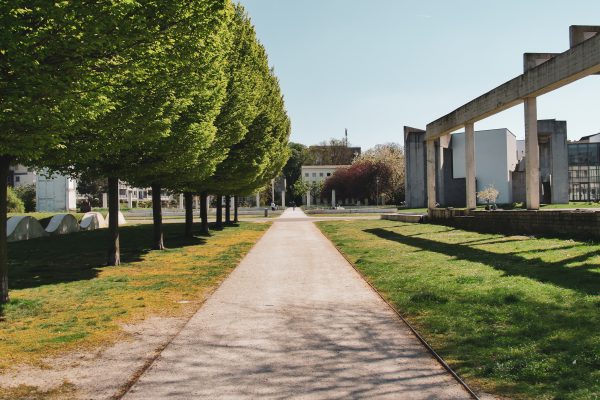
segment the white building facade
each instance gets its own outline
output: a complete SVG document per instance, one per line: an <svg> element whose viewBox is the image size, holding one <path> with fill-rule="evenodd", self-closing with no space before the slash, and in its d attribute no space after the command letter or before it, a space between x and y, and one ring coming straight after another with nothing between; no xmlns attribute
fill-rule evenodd
<svg viewBox="0 0 600 400"><path fill-rule="evenodd" d="M36 187L36 211L41 212L74 211L77 209L77 191L76 193L77 185L76 180L70 178L62 175L53 175L47 178L43 173L37 176Z"/></svg>
<svg viewBox="0 0 600 400"><path fill-rule="evenodd" d="M518 162L517 141L515 135L507 129L498 129L478 131L474 133L475 153L475 172L478 192L491 185L495 187L500 193L496 203L512 203L512 179L511 174L515 169ZM464 132L452 135L453 178L466 178L465 136Z"/></svg>
<svg viewBox="0 0 600 400"><path fill-rule="evenodd" d="M306 182L310 184L321 183L325 181L329 177L339 169L347 168L351 165L310 165L306 166L301 166L301 178ZM305 203L308 207L311 205L311 197L310 192L305 195ZM318 196L315 200L317 204L322 204L321 200ZM324 204L331 204L327 199Z"/></svg>

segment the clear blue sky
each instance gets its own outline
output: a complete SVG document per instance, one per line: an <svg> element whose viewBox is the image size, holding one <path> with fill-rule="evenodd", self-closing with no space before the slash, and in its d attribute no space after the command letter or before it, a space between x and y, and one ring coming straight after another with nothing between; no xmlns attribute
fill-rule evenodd
<svg viewBox="0 0 600 400"><path fill-rule="evenodd" d="M241 0L253 20L259 38L266 48L282 86L293 129L291 140L310 145L334 137L343 137L344 128L348 128L350 142L365 149L379 143L402 142L404 124L420 128L481 94L522 73L522 53L527 52L563 52L569 48L569 25L600 25L600 0L499 0L495 1L467 0L410 1L398 0ZM600 76L592 76L538 98L538 117L567 120L569 139L600 132ZM523 138L523 106L521 105L475 124L477 129L508 128L519 138Z"/></svg>

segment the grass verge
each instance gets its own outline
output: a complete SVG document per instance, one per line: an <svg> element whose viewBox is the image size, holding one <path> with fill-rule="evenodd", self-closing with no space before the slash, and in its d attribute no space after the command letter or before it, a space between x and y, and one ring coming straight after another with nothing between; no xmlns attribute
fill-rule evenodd
<svg viewBox="0 0 600 400"><path fill-rule="evenodd" d="M106 247L106 231L102 230L17 242L9 244L9 278L11 302L0 307L0 373L15 365L28 364L43 366L43 358L70 351L91 348L118 340L122 324L138 322L150 315L171 316L187 315L196 310L209 293L227 276L267 228L267 224L241 223L221 231L213 231L211 237L183 238L183 224L164 224L165 244L170 248L164 251L151 251L148 246L152 237L152 224L121 227L121 253L123 264L118 267L104 267Z"/></svg>
<svg viewBox="0 0 600 400"><path fill-rule="evenodd" d="M516 398L555 399L600 399L600 244L566 240L482 234L428 224L409 224L379 220L375 221L342 221L317 223L322 230L378 290L388 300L413 324L432 346L468 383L481 390Z"/></svg>

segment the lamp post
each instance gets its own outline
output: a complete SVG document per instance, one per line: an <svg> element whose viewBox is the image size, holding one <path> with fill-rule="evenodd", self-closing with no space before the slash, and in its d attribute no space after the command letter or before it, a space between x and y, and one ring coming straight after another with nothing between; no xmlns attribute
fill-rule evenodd
<svg viewBox="0 0 600 400"><path fill-rule="evenodd" d="M379 184L379 177L376 177L376 205L379 206L379 188L378 190Z"/></svg>

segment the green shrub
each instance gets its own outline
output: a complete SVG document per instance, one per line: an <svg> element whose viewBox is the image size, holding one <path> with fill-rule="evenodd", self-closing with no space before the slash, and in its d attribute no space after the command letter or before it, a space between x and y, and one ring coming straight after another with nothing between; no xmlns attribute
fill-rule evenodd
<svg viewBox="0 0 600 400"><path fill-rule="evenodd" d="M15 192L17 196L21 199L24 204L25 212L35 212L36 208L36 191L35 184L31 184L29 185L23 185L17 188L15 188Z"/></svg>
<svg viewBox="0 0 600 400"><path fill-rule="evenodd" d="M139 200L136 204L137 208L151 208L152 206L152 201L150 200Z"/></svg>
<svg viewBox="0 0 600 400"><path fill-rule="evenodd" d="M11 212L22 213L25 211L25 207L23 201L19 198L15 192L12 187L7 187L7 212Z"/></svg>

